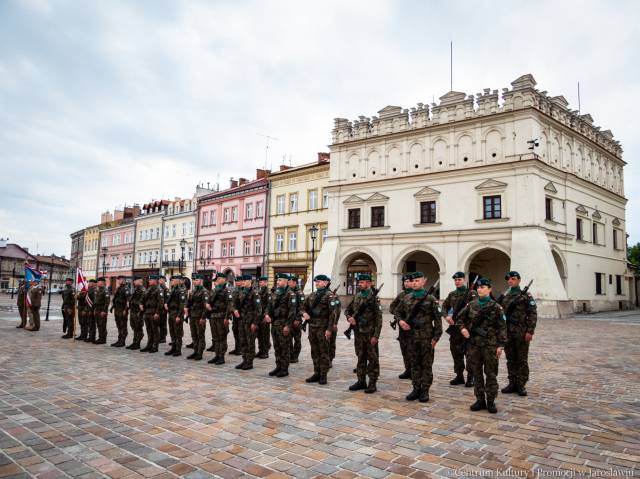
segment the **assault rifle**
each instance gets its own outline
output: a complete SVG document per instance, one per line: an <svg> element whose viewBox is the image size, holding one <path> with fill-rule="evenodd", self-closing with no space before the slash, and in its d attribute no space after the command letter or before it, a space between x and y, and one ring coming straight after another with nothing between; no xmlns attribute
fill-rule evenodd
<svg viewBox="0 0 640 479"><path fill-rule="evenodd" d="M440 280L439 279L427 290L427 295L429 295L433 294L436 290L439 284ZM394 316L394 320L393 320L389 323L393 330L396 330L399 322L399 318Z"/></svg>
<svg viewBox="0 0 640 479"><path fill-rule="evenodd" d="M316 294L314 301L311 306L310 312L306 312L311 316L311 312L316 308L320 299L320 295ZM304 320L301 325L301 330L305 332L306 332L308 323L309 323L309 320ZM331 294L335 294L339 288L339 286L332 291L331 290Z"/></svg>
<svg viewBox="0 0 640 479"><path fill-rule="evenodd" d="M360 304L357 311L355 312L354 317L356 320L356 325L350 325L343 333L350 341L352 332L357 329L357 323L358 319L364 312L367 308L372 306L375 302L375 300L380 290L383 288L384 284L383 284L378 288L372 288L372 294L368 300Z"/></svg>
<svg viewBox="0 0 640 479"><path fill-rule="evenodd" d="M452 319L454 320L454 324L457 316L462 310L469 302L471 293L478 280L481 277L477 274L473 282L469 287L463 298L459 300L452 312ZM449 326L446 331L447 334L451 335L453 330L455 329L455 325L450 325Z"/></svg>
<svg viewBox="0 0 640 479"><path fill-rule="evenodd" d="M512 321L510 318L514 310L521 298L525 297L532 284L534 280L532 278L529 283L520 292L516 297L509 305L505 312L506 320L513 323L517 323L517 321Z"/></svg>

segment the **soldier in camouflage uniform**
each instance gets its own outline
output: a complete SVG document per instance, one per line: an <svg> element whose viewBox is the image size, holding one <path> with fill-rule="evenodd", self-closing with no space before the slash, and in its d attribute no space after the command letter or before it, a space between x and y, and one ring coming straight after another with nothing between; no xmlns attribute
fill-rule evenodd
<svg viewBox="0 0 640 479"><path fill-rule="evenodd" d="M400 314L400 307L405 296L413 292L411 274L407 273L402 276L403 285L403 289L392 302L389 307L389 312L394 315L394 319L392 322L392 326L397 325L401 317ZM399 375L399 379L411 379L411 370L409 350L409 342L411 333L400 328L399 333L397 338L399 342L404 365L404 372Z"/></svg>
<svg viewBox="0 0 640 479"><path fill-rule="evenodd" d="M158 352L159 336L159 326L160 314L164 307L164 299L160 288L158 285L158 275L149 275L149 286L145 292L141 309L143 313L143 317L148 339L147 345L139 351L144 352L154 353Z"/></svg>
<svg viewBox="0 0 640 479"><path fill-rule="evenodd" d="M121 275L117 277L117 287L115 292L112 297L111 312L113 312L115 321L118 331L118 340L110 345L113 347L124 347L128 333L127 320L130 296L130 291L125 276Z"/></svg>
<svg viewBox="0 0 640 479"><path fill-rule="evenodd" d="M264 320L271 325L271 331L273 339L276 367L268 373L271 376L283 377L288 376L288 369L290 361L291 348L290 333L297 309L297 297L294 292L289 289L287 285L289 275L286 273L276 273L276 289L270 294Z"/></svg>
<svg viewBox="0 0 640 479"><path fill-rule="evenodd" d="M302 344L301 340L302 334L301 327L302 321L300 308L304 301L304 294L299 285L299 280L298 276L294 274L289 274L288 288L296 294L296 300L297 308L294 321L292 327L290 338L292 344L291 349L291 363L297 363L299 359L299 355L301 351Z"/></svg>
<svg viewBox="0 0 640 479"><path fill-rule="evenodd" d="M87 336L84 341L94 343L96 339L96 334L97 324L95 316L95 307L96 285L97 281L94 279L88 279L88 288L87 295L88 299L87 318Z"/></svg>
<svg viewBox="0 0 640 479"><path fill-rule="evenodd" d="M460 329L463 336L468 340L467 351L467 357L470 361L474 378L474 390L476 402L469 407L473 411L486 409L491 413L498 413L494 402L498 392L497 376L499 359L507 339L506 322L502 307L491 298L491 281L485 277L477 281L477 288L478 298L470 302L458 315L456 324Z"/></svg>
<svg viewBox="0 0 640 479"><path fill-rule="evenodd" d="M26 297L27 291L26 286L24 281L20 281L17 294L17 298L16 302L21 320L20 324L15 327L18 328L24 328L27 324L27 315L28 317L27 308Z"/></svg>
<svg viewBox="0 0 640 479"><path fill-rule="evenodd" d="M336 314L339 302L334 294L328 288L331 278L321 274L314 278L316 289L305 300L301 308L303 318L308 324L308 336L314 368L314 374L306 379L307 383L317 382L322 385L327 384L327 375L331 361L330 344L331 338L334 331L334 326L337 322L338 318Z"/></svg>
<svg viewBox="0 0 640 479"><path fill-rule="evenodd" d="M507 339L505 350L507 360L508 378L509 382L507 386L500 391L506 394L516 392L521 396L527 396L526 384L529 378L528 356L530 343L533 338L537 322L537 307L533 296L527 291L521 290L520 285L521 278L518 272L512 270L505 277L510 288L508 292L502 297L500 303L504 310L507 322Z"/></svg>
<svg viewBox="0 0 640 479"><path fill-rule="evenodd" d="M376 385L379 374L379 363L378 342L382 326L382 309L377 298L371 289L372 281L371 274L363 273L358 276L358 292L345 311L348 322L355 327L355 335L354 342L358 358L357 369L357 382L350 386L349 390L354 391L364 389L366 393L370 394L377 391ZM369 378L369 384L365 383L367 374Z"/></svg>
<svg viewBox="0 0 640 479"><path fill-rule="evenodd" d="M142 283L142 278L136 275L133 279L133 285L134 287L132 295L129 301L129 318L130 324L133 334L133 343L125 348L135 350L140 348L141 341L144 337L143 322L143 315L141 307L143 303L145 293L145 289Z"/></svg>
<svg viewBox="0 0 640 479"><path fill-rule="evenodd" d="M424 287L427 280L422 272L415 272L411 274L412 284L412 292L405 295L399 308L401 317L399 325L402 330L410 334L409 345L411 372L413 389L405 398L410 401L418 399L421 403L429 401L429 391L434 378L432 368L434 356L434 349L442 334L442 323L440 306L436 298L428 294Z"/></svg>
<svg viewBox="0 0 640 479"><path fill-rule="evenodd" d="M110 296L105 284L106 279L100 276L97 280L97 285L95 294L94 309L95 322L97 327L98 337L94 342L94 344L106 344L107 332L107 319L110 302Z"/></svg>
<svg viewBox="0 0 640 479"><path fill-rule="evenodd" d="M460 311L471 301L477 298L477 293L473 290L468 288L465 283L465 272L457 272L452 276L456 289L449 293L442 306L442 313L449 326L446 331L449 335L450 349L454 365L455 378L450 381L451 385L465 384L465 387L473 387L473 376L470 365L467 363L467 375L466 384L464 379L465 361L465 340L462 336L459 329L454 326Z"/></svg>
<svg viewBox="0 0 640 479"><path fill-rule="evenodd" d="M39 331L40 327L40 311L43 293L43 288L39 285L39 281L30 281L30 286L27 292L30 304L28 308L29 324L24 329L32 332Z"/></svg>
<svg viewBox="0 0 640 479"><path fill-rule="evenodd" d="M255 355L255 343L259 320L261 322L263 315L263 308L261 300L252 285L253 280L251 275L241 275L239 279L240 288L235 300L233 315L240 320L239 332L240 338L240 349L243 359L241 363L236 366L236 369L249 370L253 368L253 362Z"/></svg>
<svg viewBox="0 0 640 479"><path fill-rule="evenodd" d="M240 346L240 322L239 318L235 318L235 313L232 317L232 332L234 340L234 349L229 352L230 355L240 355L242 354ZM241 276L235 277L235 283L232 292L234 305L237 302L240 291L240 284L242 283Z"/></svg>
<svg viewBox="0 0 640 479"><path fill-rule="evenodd" d="M83 341L87 338L88 330L88 311L90 308L87 302L87 298L88 298L86 290L82 290L77 294L76 299L78 315L78 319L80 327L80 334L74 339Z"/></svg>
<svg viewBox="0 0 640 479"><path fill-rule="evenodd" d="M169 333L171 338L171 348L164 354L167 356L181 356L183 332L184 310L187 303L187 293L182 284L182 276L175 275L170 278L171 289L170 289L166 305L168 320Z"/></svg>
<svg viewBox="0 0 640 479"><path fill-rule="evenodd" d="M73 287L73 278L65 278L65 286L62 292L62 304L63 326L63 332L66 333L61 337L64 339L68 339L73 338L75 326L75 293Z"/></svg>
<svg viewBox="0 0 640 479"><path fill-rule="evenodd" d="M203 276L200 274L192 274L193 284L193 289L188 297L187 305L184 311L185 317L189 316L189 322L194 352L186 358L188 359L201 360L205 347L205 338L207 317L208 313L211 309L209 302L209 292L203 287Z"/></svg>
<svg viewBox="0 0 640 479"><path fill-rule="evenodd" d="M335 297L334 301L335 315L335 321L333 325L331 338L330 339L330 357L329 368L332 369L332 364L336 354L336 342L337 338L338 326L339 319L341 314L342 306L341 302L339 298L336 294L338 288L335 288L335 292L333 292Z"/></svg>
<svg viewBox="0 0 640 479"><path fill-rule="evenodd" d="M210 295L211 316L210 320L212 339L215 349L215 356L207 363L219 365L225 364L225 355L228 349L227 338L229 331L229 323L233 308L233 296L231 291L227 285L227 279L224 273L218 272L215 277L215 282Z"/></svg>
<svg viewBox="0 0 640 479"><path fill-rule="evenodd" d="M269 351L271 347L270 336L270 324L261 319L258 325L258 350L257 357L261 359L267 359L269 356ZM259 280L257 291L264 308L268 304L270 293L268 286L268 276L261 276ZM261 315L262 319L265 315Z"/></svg>
<svg viewBox="0 0 640 479"><path fill-rule="evenodd" d="M158 344L166 343L166 339L168 331L168 314L167 316L168 309L167 304L169 297L169 289L166 284L166 279L163 275L159 275L159 282L158 286L162 295L163 300L164 304L161 310L160 317L158 324L159 337Z"/></svg>

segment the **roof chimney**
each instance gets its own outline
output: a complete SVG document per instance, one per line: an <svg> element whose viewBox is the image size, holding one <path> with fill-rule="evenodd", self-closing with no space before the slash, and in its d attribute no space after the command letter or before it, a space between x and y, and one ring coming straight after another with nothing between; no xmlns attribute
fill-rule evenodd
<svg viewBox="0 0 640 479"><path fill-rule="evenodd" d="M248 180L245 178L241 178L243 177L239 178L239 185L241 186L247 183Z"/></svg>
<svg viewBox="0 0 640 479"><path fill-rule="evenodd" d="M280 171L284 171L290 169L291 167L287 165L283 164L281 165L280 166Z"/></svg>
<svg viewBox="0 0 640 479"><path fill-rule="evenodd" d="M230 181L230 188L234 188L238 187L238 181L231 178Z"/></svg>
<svg viewBox="0 0 640 479"><path fill-rule="evenodd" d="M324 162L329 161L330 157L330 153L324 152L319 152L317 153L318 157L318 162L320 163Z"/></svg>
<svg viewBox="0 0 640 479"><path fill-rule="evenodd" d="M260 179L267 178L270 172L270 170L262 169L256 169L256 179Z"/></svg>

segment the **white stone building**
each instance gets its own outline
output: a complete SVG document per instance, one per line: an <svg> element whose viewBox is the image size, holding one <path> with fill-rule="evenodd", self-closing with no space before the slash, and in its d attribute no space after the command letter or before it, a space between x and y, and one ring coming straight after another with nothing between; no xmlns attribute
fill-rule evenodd
<svg viewBox="0 0 640 479"><path fill-rule="evenodd" d="M357 121L336 118L332 141L329 189L329 235L316 263L316 272L328 272L342 284L339 294L352 294L356 271L374 272L378 284L386 284L380 294L382 300L393 298L401 288L400 277L404 271L423 270L431 283L441 279L440 296L444 297L454 286L450 275L459 270L492 278L497 294L505 288L504 273L512 268L520 272L525 282L535 279L532 289L542 316L562 316L584 310L592 311L625 308L633 302L632 279L626 267L625 207L622 150L610 131L594 126L592 117L569 109L566 99L536 90L534 77L524 74L501 92L487 89L475 96L451 91L430 106L421 103L410 111L396 106L387 106L374 118L359 117Z"/></svg>

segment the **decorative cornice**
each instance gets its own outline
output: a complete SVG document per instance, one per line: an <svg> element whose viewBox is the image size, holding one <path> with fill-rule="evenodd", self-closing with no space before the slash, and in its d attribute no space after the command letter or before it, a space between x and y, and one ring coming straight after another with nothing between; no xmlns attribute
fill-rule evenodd
<svg viewBox="0 0 640 479"><path fill-rule="evenodd" d="M550 181L545 185L544 190L545 190L552 193L557 193L558 191L552 181Z"/></svg>
<svg viewBox="0 0 640 479"><path fill-rule="evenodd" d="M430 187L426 186L421 189L413 195L413 196L417 198L426 197L431 197L435 196L440 195L441 192Z"/></svg>
<svg viewBox="0 0 640 479"><path fill-rule="evenodd" d="M351 195L351 196L344 200L342 204L362 204L366 201L364 199L356 195Z"/></svg>
<svg viewBox="0 0 640 479"><path fill-rule="evenodd" d="M496 189L505 188L507 187L507 183L492 179L488 179L483 182L475 187L476 190L492 190Z"/></svg>

